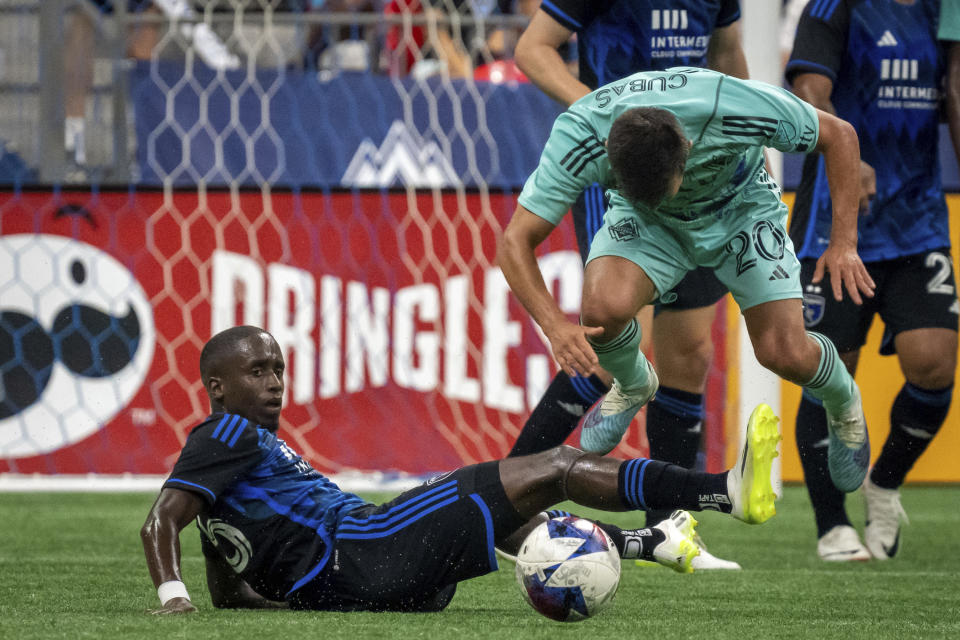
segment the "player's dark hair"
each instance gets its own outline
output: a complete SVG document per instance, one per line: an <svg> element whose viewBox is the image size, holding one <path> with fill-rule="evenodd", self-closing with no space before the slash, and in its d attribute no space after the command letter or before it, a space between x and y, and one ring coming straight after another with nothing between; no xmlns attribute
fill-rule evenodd
<svg viewBox="0 0 960 640"><path fill-rule="evenodd" d="M620 193L630 202L654 207L665 198L675 176L684 170L689 150L689 145L682 128L674 115L666 110L650 107L637 107L624 112L613 122L607 144L607 151L611 167L618 182Z"/></svg>
<svg viewBox="0 0 960 640"><path fill-rule="evenodd" d="M243 325L226 329L211 337L203 347L200 356L199 365L202 382L206 386L210 376L218 372L220 364L225 356L231 354L241 340L265 332L261 328L247 325Z"/></svg>

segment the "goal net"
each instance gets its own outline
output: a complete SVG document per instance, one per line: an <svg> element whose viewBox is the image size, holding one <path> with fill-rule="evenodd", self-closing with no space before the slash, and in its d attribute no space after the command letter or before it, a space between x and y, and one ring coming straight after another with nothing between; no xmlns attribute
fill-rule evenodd
<svg viewBox="0 0 960 640"><path fill-rule="evenodd" d="M497 235L512 214L522 182L535 165L559 107L520 77L509 56L524 19L493 3L343 2L323 12L318 3L270 0L188 2L157 0L103 14L87 2L55 2L61 17L43 3L25 3L15 17L41 34L70 34L77 11L107 41L94 38L92 76L78 121L63 111L71 96L46 94L39 76L35 127L63 127L65 137L46 135L39 148L21 143L12 152L27 170L0 176L13 185L0 196L0 336L0 472L53 474L162 474L168 472L190 430L209 410L197 367L200 348L212 334L239 323L263 326L276 337L287 358L285 404L280 434L321 472L370 471L425 474L503 456L557 368L534 323L514 300L494 260ZM571 224L565 221L546 242L539 261L547 283L571 319L578 313L582 271ZM722 467L723 376L713 372L707 452ZM616 453L625 457L647 452L643 428L634 428ZM6 118L0 138L18 141L17 128ZM67 74L75 63L68 55L51 67ZM59 51L38 35L40 51ZM8 104L16 100L8 86L0 95ZM149 43L141 59L126 56Z"/></svg>

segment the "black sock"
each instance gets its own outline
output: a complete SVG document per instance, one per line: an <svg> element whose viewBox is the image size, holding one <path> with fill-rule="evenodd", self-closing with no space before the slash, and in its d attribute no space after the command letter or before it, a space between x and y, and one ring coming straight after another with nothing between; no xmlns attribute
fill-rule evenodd
<svg viewBox="0 0 960 640"><path fill-rule="evenodd" d="M826 414L822 404L804 391L798 411L796 422L796 440L809 496L813 507L817 529L817 536L821 537L836 525L851 525L844 506L845 493L836 488L830 476L828 465L827 444L828 432Z"/></svg>
<svg viewBox="0 0 960 640"><path fill-rule="evenodd" d="M908 472L930 443L946 419L952 399L953 386L938 390L925 390L908 383L904 384L893 404L890 414L891 428L880 455L876 461L870 476L871 481L878 486L889 489L896 489L902 484Z"/></svg>
<svg viewBox="0 0 960 640"><path fill-rule="evenodd" d="M631 508L641 510L655 509L668 510L681 509L694 511L711 510L729 513L732 509L727 491L727 472L713 474L691 470L663 462L641 458L627 461L620 465L618 493L622 503Z"/></svg>
<svg viewBox="0 0 960 640"><path fill-rule="evenodd" d="M654 561L653 549L667 538L661 530L646 528L641 529L625 530L617 526L597 521L594 521L596 525L609 535L617 548L619 554L622 559L638 559Z"/></svg>
<svg viewBox="0 0 960 640"><path fill-rule="evenodd" d="M543 396L525 423L519 436L508 457L527 455L540 452L562 444L575 428L583 414L609 389L595 374L586 378L579 376L570 377L561 370L551 382Z"/></svg>
<svg viewBox="0 0 960 640"><path fill-rule="evenodd" d="M704 416L703 395L666 387L660 387L654 399L647 405L646 424L646 432L650 447L650 455L652 459L671 463L690 469L695 467L700 446L703 420ZM671 510L648 510L646 516L646 525L651 526L670 516Z"/></svg>
<svg viewBox="0 0 960 640"><path fill-rule="evenodd" d="M595 520L590 520L611 537L621 558L626 559L640 559L654 561L653 549L667 538L661 530L647 528L641 529L625 530L615 525ZM552 509L544 512L549 518L580 517L562 510Z"/></svg>

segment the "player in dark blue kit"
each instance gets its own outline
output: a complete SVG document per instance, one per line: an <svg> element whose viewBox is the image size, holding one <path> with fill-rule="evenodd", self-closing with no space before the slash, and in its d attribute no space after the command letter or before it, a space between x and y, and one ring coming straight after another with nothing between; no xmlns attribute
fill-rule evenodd
<svg viewBox="0 0 960 640"><path fill-rule="evenodd" d="M740 42L740 9L738 0L605 0L591 3L584 0L544 0L517 45L516 63L541 90L568 106L597 87L640 71L661 70L675 66L707 67L736 77L748 78L747 66ZM660 387L648 406L645 425L652 458L691 468L695 465L701 440L706 376L714 353L711 332L716 303L728 292L710 269L700 268L691 272L673 291L666 294L656 308L652 334ZM610 381L605 371L583 378L568 370L559 372L525 424L510 455L527 455L562 443L594 402L608 391ZM586 190L571 209L581 258L586 259L593 236L601 226L606 207L604 190L596 184ZM591 428L591 417L602 420L598 405L585 420L581 446L598 454L611 451L620 439L600 437L601 430ZM576 32L579 57L579 78L572 76L557 49L569 40ZM739 569L739 565L702 552L695 562L698 569ZM668 516L669 512L655 510L647 513L648 525ZM649 316L642 318L646 332L650 330Z"/></svg>
<svg viewBox="0 0 960 640"><path fill-rule="evenodd" d="M277 437L284 388L282 351L272 336L257 327L241 326L218 333L203 347L199 368L214 413L192 430L141 531L148 567L163 607L154 613L195 612L180 574L179 531L195 520L200 530L213 606L253 608L289 607L301 609L435 611L445 608L453 596L456 583L498 569L493 545L515 551L529 530L548 516L541 511L565 499L609 511L671 507L720 510L748 523L761 523L774 514L774 497L769 475L779 436L776 418L765 404L753 412L737 468L721 474L704 474L653 460L617 461L561 446L539 454L469 466L436 477L382 505L373 505L331 483ZM685 511L650 529L624 530L612 525L599 524L610 535L622 557L652 559L685 572L699 550L693 539L695 521Z"/></svg>
<svg viewBox="0 0 960 640"><path fill-rule="evenodd" d="M858 251L877 285L876 295L861 306L829 297L829 275L822 282L813 280L814 264L826 245L830 224L830 201L822 159L811 155L806 160L792 218L791 235L802 263L806 325L833 339L848 370L853 374L873 316L879 314L886 326L881 354L897 354L906 381L892 405L890 433L863 486L868 509L863 546L844 509L844 493L835 488L828 477L826 447L827 427L824 409L805 392L798 412L796 436L818 530L818 554L825 560L843 561L890 558L897 553L902 512L898 489L910 469L943 424L952 399L957 349L958 306L950 249L948 214L941 186L938 147L939 104L946 59L937 41L939 3L935 0L813 0L804 11L786 73L796 94L817 107L835 114L853 124L860 138L863 192Z"/></svg>

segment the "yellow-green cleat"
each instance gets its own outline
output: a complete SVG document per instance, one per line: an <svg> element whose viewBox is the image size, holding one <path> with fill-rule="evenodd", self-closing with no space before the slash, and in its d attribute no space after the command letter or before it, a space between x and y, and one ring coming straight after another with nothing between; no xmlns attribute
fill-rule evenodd
<svg viewBox="0 0 960 640"><path fill-rule="evenodd" d="M727 484L734 517L749 524L761 524L776 514L775 504L776 497L771 481L771 472L773 459L778 456L777 445L781 438L779 430L779 419L768 404L760 404L754 410L749 419L742 449L736 465L728 473Z"/></svg>

